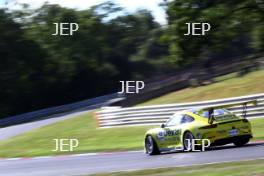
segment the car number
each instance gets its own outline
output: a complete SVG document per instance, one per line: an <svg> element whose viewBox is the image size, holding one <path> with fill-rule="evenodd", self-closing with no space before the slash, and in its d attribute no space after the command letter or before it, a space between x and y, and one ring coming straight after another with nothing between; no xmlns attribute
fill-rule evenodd
<svg viewBox="0 0 264 176"><path fill-rule="evenodd" d="M238 134L238 130L237 129L233 129L229 131L229 135L232 136L234 136Z"/></svg>

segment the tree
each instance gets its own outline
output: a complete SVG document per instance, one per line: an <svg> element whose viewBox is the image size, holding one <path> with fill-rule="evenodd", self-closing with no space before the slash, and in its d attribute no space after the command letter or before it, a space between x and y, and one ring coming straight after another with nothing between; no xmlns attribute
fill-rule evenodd
<svg viewBox="0 0 264 176"><path fill-rule="evenodd" d="M198 60L205 47L209 53L209 57L215 57L229 51L230 56L232 53L236 55L244 55L252 49L256 49L256 47L252 47L248 44L255 40L252 34L253 30L256 36L259 35L257 28L263 29L260 23L262 23L263 13L254 0L234 1L226 1L218 0L214 1L210 0L203 1L191 0L186 1L180 0L176 0L169 3L167 12L171 34L171 40L170 51L171 59L177 64L183 65ZM186 28L185 23L189 23L192 22L209 22L212 26L212 30L205 36L185 36ZM255 42L255 46L259 46L259 42ZM236 45L241 47L244 49L233 47Z"/></svg>
<svg viewBox="0 0 264 176"><path fill-rule="evenodd" d="M142 45L148 38L150 32L159 26L154 20L150 12L142 10L132 14L122 12L122 8L107 2L85 10L79 10L64 8L57 5L45 4L37 10L31 10L26 7L21 10L6 12L2 10L0 22L1 26L0 43L1 65L0 78L2 82L0 94L4 100L2 102L1 117L18 113L31 111L42 108L74 102L96 96L118 91L120 80L128 80L132 79L137 65L130 61L130 57L137 53L138 46ZM55 29L54 23L78 23L80 28L73 36L53 36ZM117 9L122 15L110 18L109 14L116 13Z"/></svg>

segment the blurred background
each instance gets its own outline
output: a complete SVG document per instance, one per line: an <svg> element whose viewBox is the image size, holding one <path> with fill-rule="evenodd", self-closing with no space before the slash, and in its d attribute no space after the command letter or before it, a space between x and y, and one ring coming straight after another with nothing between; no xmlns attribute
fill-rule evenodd
<svg viewBox="0 0 264 176"><path fill-rule="evenodd" d="M25 4L20 1L0 1L0 118L45 108L74 102L115 92L120 91L120 80L145 80L151 88L168 84L162 81L168 80L171 86L156 94L156 96L186 86L195 86L212 82L214 77L237 71L242 75L256 68L260 65L259 58L263 57L264 43L264 0L234 0L230 1L214 0L187 0L155 1L160 12L164 12L164 20L158 20L149 9L142 8L132 11L128 10L114 1L98 1L97 5L86 8L72 8L46 2L42 5L33 7L29 4ZM191 22L208 22L213 26L206 36L185 36L187 29L186 24ZM79 30L72 36L52 36L55 30L54 23L79 23ZM146 99L142 99L125 105L132 105ZM150 99L150 93L145 97ZM188 81L188 85L182 84Z"/></svg>

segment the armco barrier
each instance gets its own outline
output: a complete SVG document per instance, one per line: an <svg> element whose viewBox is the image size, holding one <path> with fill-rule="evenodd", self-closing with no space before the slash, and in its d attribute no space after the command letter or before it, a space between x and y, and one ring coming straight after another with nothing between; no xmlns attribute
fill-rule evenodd
<svg viewBox="0 0 264 176"><path fill-rule="evenodd" d="M244 58L231 58L227 60L221 60L214 62L212 67L210 69L203 66L201 66L205 63L200 63L200 67L196 64L189 66L180 70L175 70L173 74L171 75L161 77L155 81L145 81L145 86L143 90L141 90L139 94L126 94L126 98L113 104L115 106L130 107L143 102L150 99L160 96L173 91L181 90L181 89L196 85L200 85L207 84L213 81L217 77L232 73L237 73L237 76L245 74L251 71L260 69L263 67L264 69L264 58L262 54L255 56L251 56Z"/></svg>
<svg viewBox="0 0 264 176"><path fill-rule="evenodd" d="M215 100L198 102L186 103L176 104L156 105L152 106L132 107L128 108L114 107L103 107L100 111L96 113L97 123L98 121L98 126L103 128L110 127L124 126L135 125L159 125L164 122L174 113L181 110L198 107L214 106L219 105L224 105L228 104L239 103L251 100L257 100L257 105L248 105L247 110L247 118L253 118L264 117L264 93L258 94L246 96ZM239 106L229 107L230 111L236 113L234 114L241 115L243 112L243 105Z"/></svg>
<svg viewBox="0 0 264 176"><path fill-rule="evenodd" d="M111 94L110 94L90 99L78 102L60 106L49 108L44 109L36 111L10 117L2 119L0 119L0 127L4 127L33 121L43 119L56 117L56 115L61 114L68 114L76 111L80 111L94 109L99 108L102 106L106 106L110 104L115 101L117 101L122 98L119 97L119 94L115 93Z"/></svg>

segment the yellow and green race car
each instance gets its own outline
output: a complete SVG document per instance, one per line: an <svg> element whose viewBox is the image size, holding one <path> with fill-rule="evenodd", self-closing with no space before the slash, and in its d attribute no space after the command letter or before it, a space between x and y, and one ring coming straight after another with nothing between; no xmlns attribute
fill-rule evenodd
<svg viewBox="0 0 264 176"><path fill-rule="evenodd" d="M162 124L160 128L151 129L146 132L144 141L146 153L150 155L158 154L165 151L188 150L194 146L199 147L205 139L210 146L223 145L231 143L235 144L237 146L241 146L249 142L252 137L251 123L245 118L246 114L246 108L248 103L256 104L256 101L250 101L237 104L231 104L219 106L198 108L177 112L164 124ZM225 109L225 108L237 105L243 105L243 116L245 117L238 116ZM191 142L189 142L195 140L195 144Z"/></svg>

